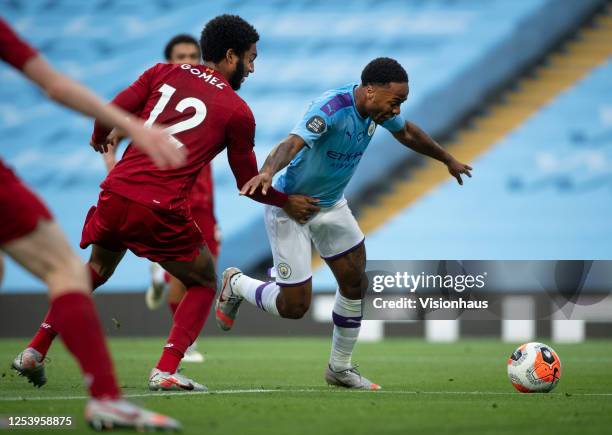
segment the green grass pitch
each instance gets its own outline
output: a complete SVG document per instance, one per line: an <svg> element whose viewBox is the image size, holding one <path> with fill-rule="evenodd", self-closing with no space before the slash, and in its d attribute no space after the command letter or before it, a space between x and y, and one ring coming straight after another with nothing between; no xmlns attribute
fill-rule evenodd
<svg viewBox="0 0 612 435"><path fill-rule="evenodd" d="M155 363L163 343L162 339L114 339L110 341L115 363L124 393L140 404L180 419L186 434L281 434L285 435L366 434L483 434L487 433L598 434L608 433L612 425L612 341L590 341L583 344L553 345L564 365L560 385L550 394L529 395L516 393L506 377L506 361L515 345L489 340L466 340L453 344L430 344L416 339L389 339L379 343L363 343L358 345L354 359L359 364L363 374L384 387L382 392L347 391L325 386L323 375L330 344L328 339L312 339L236 338L201 339L200 347L208 360L202 364L184 364L185 374L207 385L210 394L159 395L148 391L146 381L149 370ZM0 360L5 368L0 370L0 415L71 415L77 419L77 433L87 432L83 419L84 393L82 380L76 365L58 342L51 350L47 372L49 381L42 389L36 389L8 369L10 361L27 341L23 340L0 340ZM38 429L42 433L72 433L66 429Z"/></svg>

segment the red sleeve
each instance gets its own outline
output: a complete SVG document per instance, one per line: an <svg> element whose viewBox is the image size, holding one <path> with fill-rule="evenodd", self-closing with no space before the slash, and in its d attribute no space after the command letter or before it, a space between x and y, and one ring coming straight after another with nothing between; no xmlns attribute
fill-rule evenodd
<svg viewBox="0 0 612 435"><path fill-rule="evenodd" d="M150 94L151 90L152 80L160 64L158 64L147 70L131 85L116 96L111 103L130 113L137 114L142 110ZM103 141L110 132L112 128L103 124L96 120L94 124L94 130L91 138L96 142Z"/></svg>
<svg viewBox="0 0 612 435"><path fill-rule="evenodd" d="M19 37L8 24L0 16L0 58L20 71L27 61L38 54L37 51Z"/></svg>
<svg viewBox="0 0 612 435"><path fill-rule="evenodd" d="M226 127L227 151L229 163L237 182L238 190L254 176L258 175L258 168L255 154L253 150L254 145L255 123L254 118L249 108L245 104L233 113ZM260 189L248 197L259 202L279 207L283 207L288 200L288 196L284 193L270 187L266 195L263 195Z"/></svg>

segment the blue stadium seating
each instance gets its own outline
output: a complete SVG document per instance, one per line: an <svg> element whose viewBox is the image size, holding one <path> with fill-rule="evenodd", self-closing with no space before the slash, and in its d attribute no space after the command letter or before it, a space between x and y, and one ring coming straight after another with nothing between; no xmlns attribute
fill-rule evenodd
<svg viewBox="0 0 612 435"><path fill-rule="evenodd" d="M4 1L1 14L62 70L109 98L134 80L146 68L160 60L163 46L173 34L185 32L197 35L206 21L219 13L240 13L260 30L261 39L255 73L244 85L240 95L251 105L257 121L256 149L259 163L300 117L311 99L327 89L358 80L361 69L373 57L388 55L396 58L409 70L412 94L403 112L431 132L440 132L480 100L488 92L542 52L543 48L593 9L599 0L567 0L562 8L553 7L554 0L511 1L447 0L420 1L364 0L347 3L316 0L243 2L227 0L213 2L110 0L79 2L66 0L24 1ZM87 145L92 122L54 105L7 67L0 66L0 120L1 154L48 203L66 231L73 246L77 245L85 212L96 200L99 184L105 173L101 160ZM224 236L220 266L231 264L250 266L270 253L261 220L262 207L238 195L224 155L213 164L216 187L216 210ZM391 142L385 133L378 133L348 193L353 195L384 172L406 152ZM139 290L147 285L147 263L128 255L107 287L111 290ZM43 287L10 263L3 291L40 291Z"/></svg>
<svg viewBox="0 0 612 435"><path fill-rule="evenodd" d="M487 153L473 162L474 176L460 188L454 180L449 180L397 215L384 226L366 237L369 259L412 260L462 259L467 260L538 260L612 259L612 228L610 221L612 209L612 60L595 70L571 89L563 93L524 124L498 143ZM336 286L329 270L321 269L314 277L317 288L330 290Z"/></svg>

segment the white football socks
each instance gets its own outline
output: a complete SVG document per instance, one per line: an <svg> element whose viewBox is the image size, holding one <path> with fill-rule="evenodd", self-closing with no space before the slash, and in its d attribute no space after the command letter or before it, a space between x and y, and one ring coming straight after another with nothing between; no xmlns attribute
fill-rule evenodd
<svg viewBox="0 0 612 435"><path fill-rule="evenodd" d="M332 316L334 325L333 333L331 354L329 363L333 371L339 371L351 368L351 359L353 350L358 338L362 319L362 299L354 300L344 298L337 289Z"/></svg>
<svg viewBox="0 0 612 435"><path fill-rule="evenodd" d="M152 279L153 283L158 284L163 284L167 282L165 278L166 270L157 263L152 263L151 266Z"/></svg>
<svg viewBox="0 0 612 435"><path fill-rule="evenodd" d="M254 279L244 274L240 273L233 276L231 280L232 289L250 303L265 311L274 315L279 316L276 300L280 292L280 287L274 282L265 282Z"/></svg>

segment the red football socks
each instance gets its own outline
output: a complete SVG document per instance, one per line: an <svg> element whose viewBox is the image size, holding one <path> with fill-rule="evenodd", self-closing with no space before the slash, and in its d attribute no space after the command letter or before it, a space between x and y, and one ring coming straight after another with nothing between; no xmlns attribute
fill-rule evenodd
<svg viewBox="0 0 612 435"><path fill-rule="evenodd" d="M62 294L51 301L51 310L53 314L54 327L61 337L69 351L73 354L80 364L86 384L92 397L100 399L105 398L114 399L120 397L120 391L117 385L113 367L103 334L101 325L92 300L90 296L80 292L71 292Z"/></svg>
<svg viewBox="0 0 612 435"><path fill-rule="evenodd" d="M57 331L52 325L56 324L52 318L53 314L50 308L43 321L35 335L31 341L27 346L33 348L41 353L43 358L45 357L54 339L57 335Z"/></svg>
<svg viewBox="0 0 612 435"><path fill-rule="evenodd" d="M186 350L195 340L201 331L208 316L215 296L215 290L211 288L200 286L194 286L188 288L173 318L173 325L168 340L161 357L156 367L163 372L175 373Z"/></svg>
<svg viewBox="0 0 612 435"><path fill-rule="evenodd" d="M52 311L52 307L50 307L43 321L35 335L27 346L33 348L42 354L43 358L45 357L53 341L57 335L57 330L54 325L55 325L54 315ZM94 290L106 282L92 267L88 262L86 267L90 275L92 283L92 290Z"/></svg>

